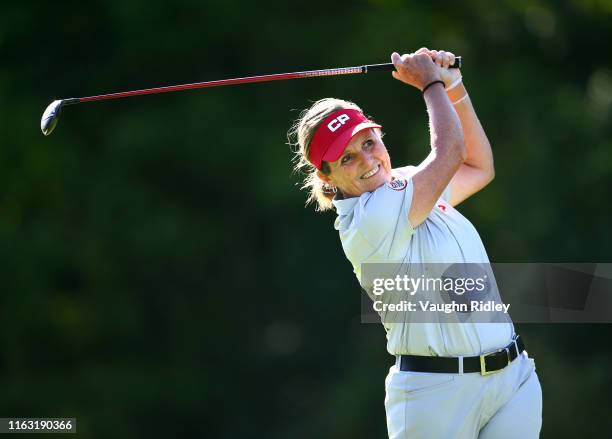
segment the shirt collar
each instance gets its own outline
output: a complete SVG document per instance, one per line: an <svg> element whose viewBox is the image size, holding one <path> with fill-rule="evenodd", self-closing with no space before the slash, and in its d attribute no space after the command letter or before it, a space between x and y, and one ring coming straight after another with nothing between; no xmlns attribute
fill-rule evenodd
<svg viewBox="0 0 612 439"><path fill-rule="evenodd" d="M332 202L336 209L338 216L342 216L350 214L359 200L359 197L354 197L346 199L341 199L333 198Z"/></svg>

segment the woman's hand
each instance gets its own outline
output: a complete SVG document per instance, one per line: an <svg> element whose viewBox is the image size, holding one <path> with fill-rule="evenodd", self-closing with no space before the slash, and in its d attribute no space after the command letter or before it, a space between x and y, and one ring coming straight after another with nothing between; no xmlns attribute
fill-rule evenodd
<svg viewBox="0 0 612 439"><path fill-rule="evenodd" d="M424 48L438 67L441 79L445 82L445 88L451 85L461 77L460 69L456 68L449 68L450 65L454 64L455 60L455 56L453 53L445 51L428 50Z"/></svg>
<svg viewBox="0 0 612 439"><path fill-rule="evenodd" d="M428 52L427 48L420 48L417 52L410 54L405 54L401 56L395 51L391 56L391 60L395 67L396 71L391 72L394 78L421 90L430 83L437 80L441 80L440 73L442 69L433 62L433 58Z"/></svg>
<svg viewBox="0 0 612 439"><path fill-rule="evenodd" d="M435 80L442 80L447 87L456 82L461 76L460 69L448 67L455 62L455 56L452 52L431 50L424 47L411 54L405 54L401 56L395 52L392 54L391 59L396 69L392 74L394 78L410 85L413 85L421 90L429 83ZM432 63L428 63L423 55L427 55L432 61ZM430 71L433 64L434 72Z"/></svg>

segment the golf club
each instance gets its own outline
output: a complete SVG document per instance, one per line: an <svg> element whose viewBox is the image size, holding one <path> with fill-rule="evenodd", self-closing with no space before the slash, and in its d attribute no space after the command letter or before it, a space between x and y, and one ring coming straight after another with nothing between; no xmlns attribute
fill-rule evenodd
<svg viewBox="0 0 612 439"><path fill-rule="evenodd" d="M343 68L337 68L265 75L202 82L161 87L137 90L77 98L70 98L54 100L45 110L41 119L41 129L44 135L49 135L54 129L57 124L61 111L64 106L87 102L116 99L127 97L201 88L250 83L316 77L367 73L371 71L391 71L395 69L393 63L384 63ZM451 68L462 68L462 58L457 56Z"/></svg>

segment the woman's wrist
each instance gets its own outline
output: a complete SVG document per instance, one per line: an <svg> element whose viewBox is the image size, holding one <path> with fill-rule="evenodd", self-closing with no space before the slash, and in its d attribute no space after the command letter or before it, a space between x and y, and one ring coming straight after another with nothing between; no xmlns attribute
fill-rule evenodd
<svg viewBox="0 0 612 439"><path fill-rule="evenodd" d="M445 89L447 92L453 89L462 83L462 76L460 75L447 86L446 85Z"/></svg>
<svg viewBox="0 0 612 439"><path fill-rule="evenodd" d="M467 91L463 83L459 82L457 85L451 88L446 90L447 95L452 104L453 103L457 102L465 96L467 95Z"/></svg>
<svg viewBox="0 0 612 439"><path fill-rule="evenodd" d="M466 101L469 96L467 93L464 96L455 101L451 101L451 102L453 106L461 103Z"/></svg>
<svg viewBox="0 0 612 439"><path fill-rule="evenodd" d="M436 79L436 80L431 81L424 86L421 91L423 95L424 95L426 91L437 84L439 84L443 87L445 86L444 82L440 79Z"/></svg>

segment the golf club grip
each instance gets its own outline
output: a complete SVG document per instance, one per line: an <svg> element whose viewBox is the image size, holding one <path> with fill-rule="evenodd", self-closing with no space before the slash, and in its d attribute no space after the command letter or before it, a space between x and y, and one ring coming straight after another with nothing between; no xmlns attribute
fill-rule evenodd
<svg viewBox="0 0 612 439"><path fill-rule="evenodd" d="M378 64L368 65L364 66L366 70L366 73L372 71L392 71L396 69L393 63L384 63L382 64ZM462 68L462 56L457 56L453 64L448 67L451 68Z"/></svg>

